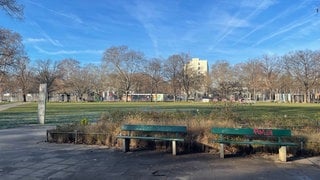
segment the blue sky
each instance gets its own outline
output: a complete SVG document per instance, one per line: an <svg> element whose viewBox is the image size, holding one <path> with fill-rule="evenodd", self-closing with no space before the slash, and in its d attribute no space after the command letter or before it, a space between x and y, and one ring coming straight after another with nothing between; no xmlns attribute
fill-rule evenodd
<svg viewBox="0 0 320 180"><path fill-rule="evenodd" d="M170 55L183 52L202 59L207 59L210 65L218 60L226 60L233 64L243 62L267 54L274 55L282 55L294 50L320 50L320 13L315 10L320 7L320 0L117 0L23 0L17 1L25 6L24 12L25 16L23 21L16 20L8 16L0 10L0 26L16 31L22 35L26 51L31 60L45 59L60 60L67 58L73 58L84 64L91 63L100 63L104 51L111 46L126 45L130 48L144 53L147 58L159 57L166 58Z"/></svg>

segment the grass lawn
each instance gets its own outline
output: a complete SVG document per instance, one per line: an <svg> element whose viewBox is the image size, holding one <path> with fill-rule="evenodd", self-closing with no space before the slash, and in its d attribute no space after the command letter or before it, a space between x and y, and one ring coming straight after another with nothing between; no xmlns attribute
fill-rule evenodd
<svg viewBox="0 0 320 180"><path fill-rule="evenodd" d="M113 111L154 111L177 112L175 111L191 112L192 114L205 116L211 113L215 113L223 115L233 114L238 119L239 123L267 121L274 122L281 122L281 126L320 126L320 104L286 104L264 103L258 103L251 105L240 104L210 103L180 102L182 103L164 102L153 103L131 102L127 103L123 102L102 102L97 103L47 103L46 117L45 124L57 124L75 122L79 122L81 119L86 118L91 122L98 120L102 113ZM37 103L29 103L20 106L5 110L0 112L0 129L29 124L37 124Z"/></svg>

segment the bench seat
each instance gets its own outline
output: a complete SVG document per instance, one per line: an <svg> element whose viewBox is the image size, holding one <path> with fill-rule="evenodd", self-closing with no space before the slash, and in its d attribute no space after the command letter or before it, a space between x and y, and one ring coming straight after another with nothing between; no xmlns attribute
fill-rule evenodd
<svg viewBox="0 0 320 180"><path fill-rule="evenodd" d="M232 144L247 145L245 144L250 145L262 145L279 146L297 146L297 144L296 143L288 142L278 142L257 140L245 141L239 141L223 140L214 140L214 142L219 143L228 144Z"/></svg>
<svg viewBox="0 0 320 180"><path fill-rule="evenodd" d="M120 135L116 137L118 138L127 139L125 138L132 139L142 139L147 140L162 141L178 141L182 142L185 140L182 138L178 138L162 137L158 137L142 136L124 136Z"/></svg>
<svg viewBox="0 0 320 180"><path fill-rule="evenodd" d="M212 134L218 135L217 139L213 140L214 143L220 143L220 157L224 159L224 145L236 144L243 145L253 145L276 146L280 146L279 151L279 159L282 161L286 161L286 146L297 146L297 144L293 142L286 142L281 138L287 137L291 137L291 131L287 129L263 129L253 128L255 129L249 128L229 128L213 127L211 130Z"/></svg>
<svg viewBox="0 0 320 180"><path fill-rule="evenodd" d="M183 135L187 133L187 129L186 126L180 126L158 125L144 125L124 124L126 125L122 125L121 130L126 133L125 134L121 134L116 137L123 140L123 151L125 152L129 151L130 144L130 140L133 139L137 139L151 141L171 141L172 143L172 154L176 156L176 142L184 142L184 140ZM138 133L138 135L136 134L134 133Z"/></svg>

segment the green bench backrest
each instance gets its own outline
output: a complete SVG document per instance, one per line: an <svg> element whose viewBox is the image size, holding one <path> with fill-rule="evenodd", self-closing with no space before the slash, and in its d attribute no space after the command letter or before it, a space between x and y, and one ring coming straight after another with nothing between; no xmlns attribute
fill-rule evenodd
<svg viewBox="0 0 320 180"><path fill-rule="evenodd" d="M185 126L172 126L154 125L132 125L126 124L128 125L122 125L122 130L127 131L139 131L156 132L169 132L182 133L186 133L187 131L187 127Z"/></svg>
<svg viewBox="0 0 320 180"><path fill-rule="evenodd" d="M264 129L254 128L256 129L248 128L221 128L215 127L211 129L211 132L214 134L233 135L240 135L259 136L274 136L278 137L283 136L291 136L291 130L285 129Z"/></svg>

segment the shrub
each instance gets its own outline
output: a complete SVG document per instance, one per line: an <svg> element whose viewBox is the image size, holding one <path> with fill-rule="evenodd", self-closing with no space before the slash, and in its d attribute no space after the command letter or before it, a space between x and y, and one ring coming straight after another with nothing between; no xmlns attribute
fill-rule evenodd
<svg viewBox="0 0 320 180"><path fill-rule="evenodd" d="M85 126L89 124L89 123L87 118L84 118L80 121L80 125Z"/></svg>

